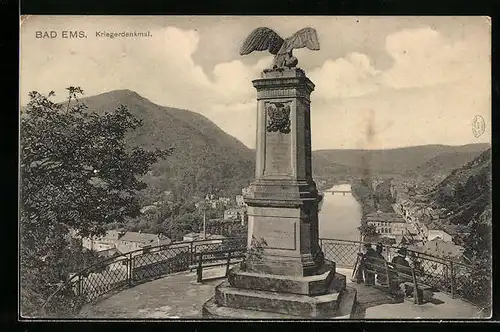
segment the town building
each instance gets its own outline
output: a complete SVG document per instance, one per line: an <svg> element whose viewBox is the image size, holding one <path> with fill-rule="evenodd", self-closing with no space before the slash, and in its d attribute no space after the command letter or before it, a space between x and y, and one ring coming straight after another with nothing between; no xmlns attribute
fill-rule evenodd
<svg viewBox="0 0 500 332"><path fill-rule="evenodd" d="M209 206L213 209L217 209L222 208L224 207L224 203L222 201L216 200L212 200L208 201Z"/></svg>
<svg viewBox="0 0 500 332"><path fill-rule="evenodd" d="M138 232L122 232L115 230L109 230L104 236L89 238L88 237L82 238L82 245L83 247L100 253L101 251L103 256L110 257L116 254L116 250L121 254L136 250L158 245L167 245L171 243L170 239L161 235Z"/></svg>
<svg viewBox="0 0 500 332"><path fill-rule="evenodd" d="M232 220L237 221L235 220L240 220L242 225L243 225L247 222L248 218L247 213L247 208L245 207L241 207L237 208L233 208L227 209L224 212L224 220Z"/></svg>
<svg viewBox="0 0 500 332"><path fill-rule="evenodd" d="M195 203L195 207L198 208L202 208L221 209L225 207L228 203L226 203L226 198L220 198L218 199L210 198L214 196L213 195L209 196L208 194L205 199L199 202ZM230 198L227 198L228 202L230 202Z"/></svg>
<svg viewBox="0 0 500 332"><path fill-rule="evenodd" d="M442 230L432 229L428 231L428 233L427 240L430 241L437 239L443 240L445 242L452 242L452 236L444 231Z"/></svg>
<svg viewBox="0 0 500 332"><path fill-rule="evenodd" d="M424 253L430 255L438 257L455 259L459 259L462 255L464 251L464 247L451 243L453 242L447 242L437 238L426 242L422 245L416 246L408 246L408 249Z"/></svg>
<svg viewBox="0 0 500 332"><path fill-rule="evenodd" d="M82 238L82 246L87 249L99 252L111 249L116 248L116 244L119 238L122 234L116 230L109 230L102 236L98 236L90 238L86 237Z"/></svg>
<svg viewBox="0 0 500 332"><path fill-rule="evenodd" d="M244 196L242 195L236 195L235 199L236 203L237 208L238 207L242 207L246 206L246 203L244 201Z"/></svg>
<svg viewBox="0 0 500 332"><path fill-rule="evenodd" d="M155 234L146 233L140 232L126 232L123 236L118 239L116 247L120 252L124 253L136 250L150 247L160 245L167 245L171 243L171 240L167 237Z"/></svg>
<svg viewBox="0 0 500 332"><path fill-rule="evenodd" d="M397 235L401 236L406 233L407 226L405 220L400 216L396 213L387 213L378 211L366 215L366 220L367 224L375 227L377 233L383 236L391 237L395 237Z"/></svg>
<svg viewBox="0 0 500 332"><path fill-rule="evenodd" d="M246 187L242 189L242 195L244 196L248 196L246 195L250 194L251 190L250 186Z"/></svg>
<svg viewBox="0 0 500 332"><path fill-rule="evenodd" d="M116 256L118 256L122 254L118 249L114 248L104 250L96 252L100 257L105 258L110 258Z"/></svg>
<svg viewBox="0 0 500 332"><path fill-rule="evenodd" d="M231 202L231 199L226 197L219 197L218 200L223 203L225 207L226 206L230 204L229 203Z"/></svg>
<svg viewBox="0 0 500 332"><path fill-rule="evenodd" d="M240 218L240 214L241 215L246 213L246 208L229 208L224 211L224 219L227 220L235 220Z"/></svg>

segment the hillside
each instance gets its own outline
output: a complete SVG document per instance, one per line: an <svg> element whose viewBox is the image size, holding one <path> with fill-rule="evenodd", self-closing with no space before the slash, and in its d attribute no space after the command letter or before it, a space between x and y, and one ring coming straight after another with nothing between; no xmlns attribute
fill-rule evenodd
<svg viewBox="0 0 500 332"><path fill-rule="evenodd" d="M148 149L173 147L174 153L168 159L154 165L151 172L145 177L145 181L158 189L171 190L178 195L203 195L209 192L216 194L231 195L241 192L241 188L248 185L254 176L255 151L248 148L235 138L227 134L207 118L195 112L157 105L130 90L117 90L86 98L81 100L92 110L100 112L113 110L120 104L124 105L137 117L143 120L143 126L128 135L127 139L130 146L138 146ZM333 177L338 178L357 177L369 175L389 176L400 175L404 176L446 174L452 169L460 166L469 161L488 148L490 144L472 144L461 146L429 145L383 150L371 150L337 149L313 151L313 173L316 178L327 179Z"/></svg>
<svg viewBox="0 0 500 332"><path fill-rule="evenodd" d="M409 174L418 174L425 177L436 176L444 177L450 173L455 169L463 166L472 160L478 157L483 151L481 150L475 150L477 151L455 152L446 152L441 154L437 156L409 171Z"/></svg>
<svg viewBox="0 0 500 332"><path fill-rule="evenodd" d="M223 131L207 118L195 112L157 105L129 90L118 90L86 98L80 100L91 109L99 112L115 110L119 104L126 106L130 112L143 121L143 125L126 137L130 146L139 146L146 149L164 148L173 148L173 154L163 161L153 165L152 172L145 177L145 181L160 189L167 190L172 190L178 195L203 195L209 192L230 195L241 192L241 188L247 185L254 174L254 153L239 141Z"/></svg>
<svg viewBox="0 0 500 332"><path fill-rule="evenodd" d="M450 170L463 164L471 160L489 147L489 144L470 144L461 146L431 145L408 147L383 150L352 150L348 149L342 150L319 150L313 152L313 173L322 176L326 176L331 172L347 172L351 175L373 174L382 175L410 175L422 173L431 174L435 174L436 169L440 169L446 173Z"/></svg>
<svg viewBox="0 0 500 332"><path fill-rule="evenodd" d="M466 225L473 219L481 219L490 215L489 223L491 223L491 189L492 191L491 176L491 148L482 153L476 158L465 165L454 170L429 193L428 197L433 203L439 207L443 207L451 212L450 219L451 223Z"/></svg>

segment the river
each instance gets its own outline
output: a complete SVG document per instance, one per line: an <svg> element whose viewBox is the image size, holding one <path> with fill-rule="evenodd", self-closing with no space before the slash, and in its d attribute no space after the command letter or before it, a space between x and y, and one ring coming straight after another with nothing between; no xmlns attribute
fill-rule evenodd
<svg viewBox="0 0 500 332"><path fill-rule="evenodd" d="M359 232L357 228L360 224L362 214L360 205L351 193L336 193L332 195L332 193L324 193L324 196L321 209L319 213L319 236L322 238L329 238L359 241L360 237ZM351 184L342 184L331 187L334 190L351 191Z"/></svg>

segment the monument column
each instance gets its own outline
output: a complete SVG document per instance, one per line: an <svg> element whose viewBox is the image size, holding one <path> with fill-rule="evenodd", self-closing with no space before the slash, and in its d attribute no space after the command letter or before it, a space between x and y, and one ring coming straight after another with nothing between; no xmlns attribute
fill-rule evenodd
<svg viewBox="0 0 500 332"><path fill-rule="evenodd" d="M311 28L304 28L285 40L268 28L262 27L254 30L245 42L239 54L247 54L255 50L269 50L275 57L273 68L264 70L260 78L252 82L257 91L257 112L256 175L244 199L248 207L248 248L245 260L240 266L235 266L229 271L228 279L216 287L214 296L203 305L202 314L205 317L249 318L289 318L350 317L355 299L355 291L346 287L346 277L336 272L335 263L324 259L319 243L318 228L318 213L320 198L312 177L311 131L310 116L310 96L315 86L302 70L296 67L298 61L292 54L293 48L306 47L315 50L320 49L315 30Z"/></svg>
<svg viewBox="0 0 500 332"><path fill-rule="evenodd" d="M299 68L281 70L264 70L261 79L254 80L253 84L257 91L257 130L256 177L250 188L250 193L244 198L248 207L249 225L248 242L249 248L259 247L262 253L259 257L250 256L246 261L247 271L285 275L304 276L313 275L323 264L323 256L318 244L318 209L319 197L312 177L310 121L310 94L314 89L314 85Z"/></svg>

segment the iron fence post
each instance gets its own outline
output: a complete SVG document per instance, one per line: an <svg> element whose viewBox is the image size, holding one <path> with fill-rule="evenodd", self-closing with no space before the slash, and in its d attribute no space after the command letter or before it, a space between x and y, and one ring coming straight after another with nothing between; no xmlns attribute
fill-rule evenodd
<svg viewBox="0 0 500 332"><path fill-rule="evenodd" d="M323 249L323 240L321 237L319 240L319 244L322 251Z"/></svg>
<svg viewBox="0 0 500 332"><path fill-rule="evenodd" d="M81 288L82 278L81 280L81 275L78 275L77 293L78 298L80 298L82 294Z"/></svg>
<svg viewBox="0 0 500 332"><path fill-rule="evenodd" d="M194 260L193 257L193 241L191 241L190 244L190 255L189 262L190 260L190 265L193 265Z"/></svg>
<svg viewBox="0 0 500 332"><path fill-rule="evenodd" d="M132 287L132 279L133 271L132 273L133 268L132 263L133 265L132 257L132 253L130 253L128 259L128 265L127 263L128 269L128 281L129 287Z"/></svg>
<svg viewBox="0 0 500 332"><path fill-rule="evenodd" d="M455 274L454 265L452 261L450 263L450 273L451 293L451 297L454 298L455 298Z"/></svg>

